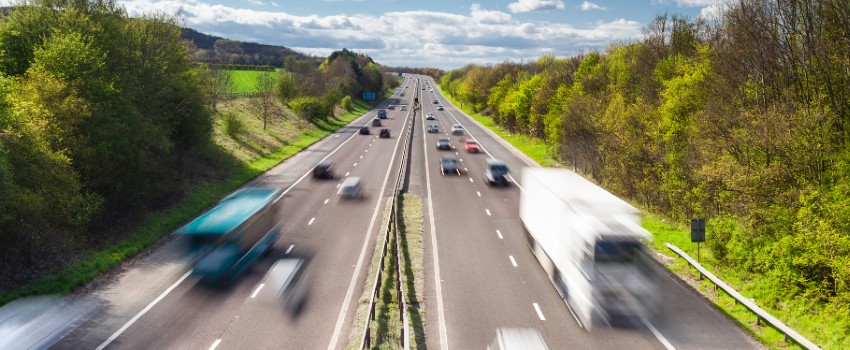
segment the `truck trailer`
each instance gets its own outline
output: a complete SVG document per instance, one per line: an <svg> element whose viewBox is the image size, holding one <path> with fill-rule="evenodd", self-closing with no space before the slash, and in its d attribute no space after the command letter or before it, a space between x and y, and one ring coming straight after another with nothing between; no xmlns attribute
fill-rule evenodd
<svg viewBox="0 0 850 350"><path fill-rule="evenodd" d="M576 315L585 328L590 329L597 325L610 325L613 318L653 317L657 300L656 272L651 258L642 242L651 238L650 233L640 226L638 210L626 202L572 171L564 169L536 168L524 168L522 175L522 191L520 205L520 217L527 234L529 246L561 296Z"/></svg>
<svg viewBox="0 0 850 350"><path fill-rule="evenodd" d="M235 192L219 202L216 206L190 222L177 231L178 235L187 237L193 262L192 276L198 277L202 282L210 284L227 284L239 277L243 272L266 253L274 243L278 235L279 227L279 219L282 191L275 188L245 188Z"/></svg>

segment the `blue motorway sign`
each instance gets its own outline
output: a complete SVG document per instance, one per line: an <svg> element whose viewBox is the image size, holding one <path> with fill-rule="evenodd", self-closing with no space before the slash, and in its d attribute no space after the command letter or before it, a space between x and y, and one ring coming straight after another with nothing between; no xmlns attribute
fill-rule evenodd
<svg viewBox="0 0 850 350"><path fill-rule="evenodd" d="M375 100L376 98L376 94L373 92L364 92L363 95L363 100Z"/></svg>

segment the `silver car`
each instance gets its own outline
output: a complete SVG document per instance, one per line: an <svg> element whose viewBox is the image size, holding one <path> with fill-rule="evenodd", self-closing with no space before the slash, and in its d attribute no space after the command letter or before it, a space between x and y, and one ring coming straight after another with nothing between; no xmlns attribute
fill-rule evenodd
<svg viewBox="0 0 850 350"><path fill-rule="evenodd" d="M342 183L338 191L338 194L341 199L358 199L362 198L361 187L361 182L359 177L347 177Z"/></svg>
<svg viewBox="0 0 850 350"><path fill-rule="evenodd" d="M452 155L442 156L440 163L441 175L452 174L461 175L459 168L459 160L454 156Z"/></svg>

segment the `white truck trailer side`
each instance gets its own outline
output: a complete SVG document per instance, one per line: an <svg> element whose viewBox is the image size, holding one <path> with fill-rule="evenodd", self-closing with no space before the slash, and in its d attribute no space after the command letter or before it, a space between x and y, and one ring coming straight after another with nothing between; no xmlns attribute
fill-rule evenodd
<svg viewBox="0 0 850 350"><path fill-rule="evenodd" d="M577 315L587 329L599 324L608 324L613 317L650 317L654 312L657 295L654 269L641 240L650 239L650 234L640 226L638 212L634 207L574 172L565 169L525 168L522 175L522 192L520 206L520 217L527 233L530 247L563 298Z"/></svg>

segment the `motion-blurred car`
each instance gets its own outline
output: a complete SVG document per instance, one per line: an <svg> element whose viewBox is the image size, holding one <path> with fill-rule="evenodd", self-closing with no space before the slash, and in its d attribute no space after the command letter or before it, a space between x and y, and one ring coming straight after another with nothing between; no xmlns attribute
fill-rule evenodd
<svg viewBox="0 0 850 350"><path fill-rule="evenodd" d="M359 129L359 134L364 135L368 135L370 134L370 130L369 130L368 126L364 126Z"/></svg>
<svg viewBox="0 0 850 350"><path fill-rule="evenodd" d="M432 103L435 104L439 104L439 101L436 99L434 99Z"/></svg>
<svg viewBox="0 0 850 350"><path fill-rule="evenodd" d="M382 128L379 133L379 137L382 138L389 138L391 137L390 133L390 129L386 128Z"/></svg>
<svg viewBox="0 0 850 350"><path fill-rule="evenodd" d="M461 175L458 164L459 164L458 159L453 155L442 156L440 163L441 175L452 174Z"/></svg>
<svg viewBox="0 0 850 350"><path fill-rule="evenodd" d="M389 105L387 109L390 110L395 110L395 105ZM403 97L403 94L402 95Z"/></svg>
<svg viewBox="0 0 850 350"><path fill-rule="evenodd" d="M442 111L444 110L444 106L442 105L438 105L437 108L438 111Z"/></svg>
<svg viewBox="0 0 850 350"><path fill-rule="evenodd" d="M434 92L434 90L432 89L430 89L430 92Z"/></svg>
<svg viewBox="0 0 850 350"><path fill-rule="evenodd" d="M361 187L361 182L359 177L347 177L343 182L338 190L338 194L341 199L351 199L355 198L358 199L362 198Z"/></svg>
<svg viewBox="0 0 850 350"><path fill-rule="evenodd" d="M448 137L442 136L444 137L439 137L437 141L437 149L444 150L452 150L451 146L450 141Z"/></svg>
<svg viewBox="0 0 850 350"><path fill-rule="evenodd" d="M329 161L322 161L314 167L312 172L313 178L320 179L333 179L333 164Z"/></svg>
<svg viewBox="0 0 850 350"><path fill-rule="evenodd" d="M477 142L473 139L466 139L464 142L464 150L471 153L476 153L480 152L479 146Z"/></svg>
<svg viewBox="0 0 850 350"><path fill-rule="evenodd" d="M426 116L426 120L435 120L435 115L432 113L427 113Z"/></svg>
<svg viewBox="0 0 850 350"><path fill-rule="evenodd" d="M386 119L388 118L387 113L387 111L383 109L379 109L377 113L377 118L380 119Z"/></svg>
<svg viewBox="0 0 850 350"><path fill-rule="evenodd" d="M452 127L452 134L457 135L463 135L464 131L462 125L458 124L454 124Z"/></svg>
<svg viewBox="0 0 850 350"><path fill-rule="evenodd" d="M487 346L487 350L548 350L548 346L544 342L543 338L537 330L532 328L500 328L496 330L496 337L491 344Z"/></svg>
<svg viewBox="0 0 850 350"><path fill-rule="evenodd" d="M509 184L507 177L509 170L506 164L500 160L492 159L485 160L484 173L484 180L485 184L493 186L508 186Z"/></svg>
<svg viewBox="0 0 850 350"><path fill-rule="evenodd" d="M408 108L407 105L401 105L400 109L401 111L405 111L409 109Z"/></svg>
<svg viewBox="0 0 850 350"><path fill-rule="evenodd" d="M283 304L285 310L291 313L298 313L308 292L310 281L307 275L307 260L300 258L289 258L276 261L269 271L266 285L273 289Z"/></svg>
<svg viewBox="0 0 850 350"><path fill-rule="evenodd" d="M428 124L427 131L430 133L437 133L439 132L439 128L437 124L430 124L429 126Z"/></svg>
<svg viewBox="0 0 850 350"><path fill-rule="evenodd" d="M380 119L376 118L373 118L371 124L374 127L378 127L382 126L382 123Z"/></svg>

